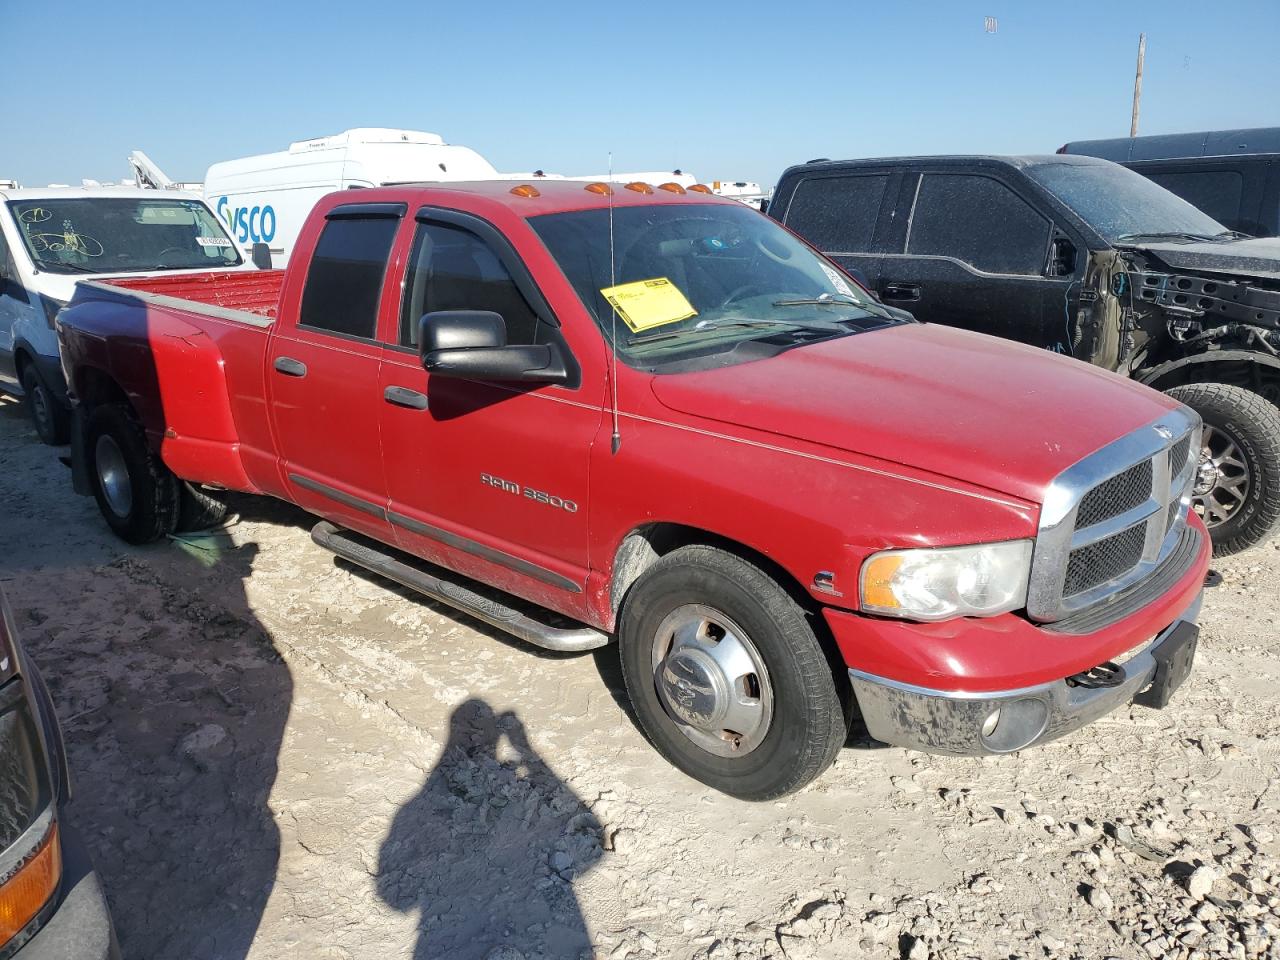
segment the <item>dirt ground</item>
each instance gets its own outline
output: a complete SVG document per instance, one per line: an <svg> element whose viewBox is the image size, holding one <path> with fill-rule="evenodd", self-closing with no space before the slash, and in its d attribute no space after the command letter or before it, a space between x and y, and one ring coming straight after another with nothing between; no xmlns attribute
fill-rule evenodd
<svg viewBox="0 0 1280 960"><path fill-rule="evenodd" d="M0 399L0 577L27 647L45 672L65 725L75 792L71 812L102 871L126 960L533 958L1101 957L1280 958L1280 636L1280 540L1216 564L1225 582L1207 593L1197 670L1166 711L1123 710L1057 744L998 759L946 759L878 746L854 735L833 769L797 796L760 806L730 800L682 776L648 747L627 712L614 648L579 657L544 654L337 562L308 538L313 518L284 504L238 497L239 520L224 532L131 549L110 536L92 500L71 495L69 469L37 440L17 404Z"/></svg>

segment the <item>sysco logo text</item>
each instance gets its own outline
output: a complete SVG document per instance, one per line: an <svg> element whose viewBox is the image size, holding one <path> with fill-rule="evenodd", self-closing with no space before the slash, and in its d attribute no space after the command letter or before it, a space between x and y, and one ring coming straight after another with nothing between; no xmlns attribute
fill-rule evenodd
<svg viewBox="0 0 1280 960"><path fill-rule="evenodd" d="M217 198L216 212L227 225L237 240L242 243L257 242L271 242L275 236L277 224L274 208L269 205L261 206L229 208L227 196Z"/></svg>

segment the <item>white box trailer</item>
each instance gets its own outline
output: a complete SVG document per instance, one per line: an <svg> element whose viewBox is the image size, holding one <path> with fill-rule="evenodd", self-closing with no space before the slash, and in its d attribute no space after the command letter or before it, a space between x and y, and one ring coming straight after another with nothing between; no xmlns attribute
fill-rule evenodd
<svg viewBox="0 0 1280 960"><path fill-rule="evenodd" d="M337 190L424 181L454 181L498 178L498 173L488 161L468 147L448 144L437 134L397 129L357 128L336 135L291 143L288 150L216 163L208 168L204 183L204 197L226 224L247 256L255 242L267 242L277 268L285 263L306 217L320 197Z"/></svg>

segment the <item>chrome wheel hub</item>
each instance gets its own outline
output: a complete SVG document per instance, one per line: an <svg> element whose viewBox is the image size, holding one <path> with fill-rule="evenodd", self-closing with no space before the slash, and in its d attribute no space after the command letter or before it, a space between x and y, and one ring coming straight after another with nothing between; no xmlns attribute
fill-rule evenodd
<svg viewBox="0 0 1280 960"><path fill-rule="evenodd" d="M710 753L729 757L745 755L759 746L769 731L773 713L772 689L763 659L744 631L722 613L704 605L692 604L677 608L661 623L652 643L652 664L656 691L666 713L687 738Z"/></svg>
<svg viewBox="0 0 1280 960"><path fill-rule="evenodd" d="M1193 506L1210 529L1234 517L1245 503L1250 487L1250 469L1236 441L1229 434L1205 424L1201 452L1192 493Z"/></svg>
<svg viewBox="0 0 1280 960"><path fill-rule="evenodd" d="M95 462L98 479L104 498L113 513L122 518L128 517L132 507L132 489L123 453L116 441L107 434L99 437L95 446Z"/></svg>

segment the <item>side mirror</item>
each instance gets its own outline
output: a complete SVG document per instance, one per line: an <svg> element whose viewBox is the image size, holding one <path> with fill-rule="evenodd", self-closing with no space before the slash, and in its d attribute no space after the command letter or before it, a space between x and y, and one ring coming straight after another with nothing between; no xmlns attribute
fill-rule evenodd
<svg viewBox="0 0 1280 960"><path fill-rule="evenodd" d="M252 244L251 253L251 262L259 269L264 270L268 270L272 269L272 255L268 244L264 242L256 242Z"/></svg>
<svg viewBox="0 0 1280 960"><path fill-rule="evenodd" d="M566 382L569 378L562 354L554 344L528 345L508 345L506 325L501 315L490 311L438 311L423 315L419 323L419 352L423 367L432 374L463 379L511 382Z"/></svg>

